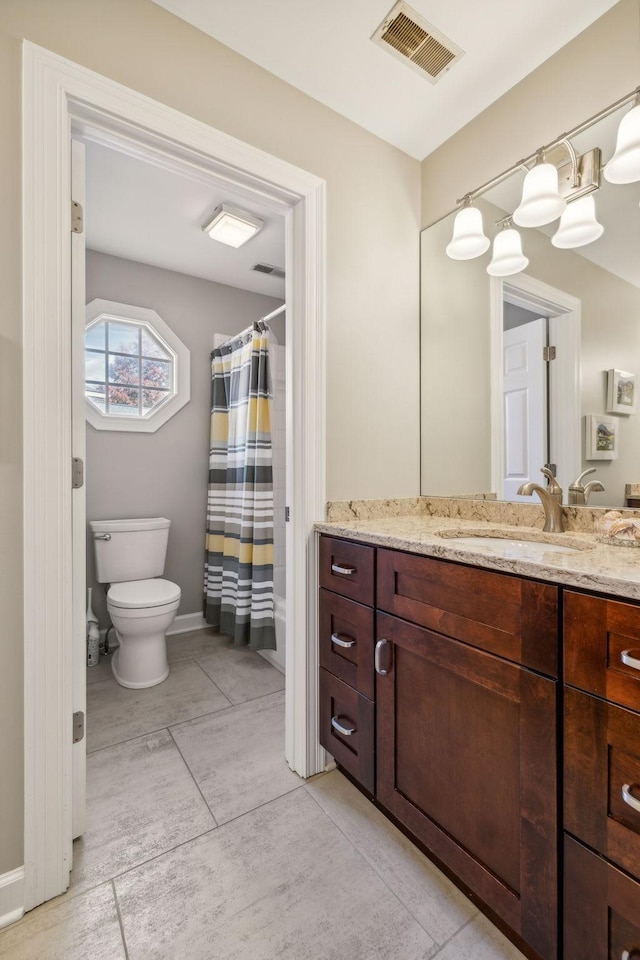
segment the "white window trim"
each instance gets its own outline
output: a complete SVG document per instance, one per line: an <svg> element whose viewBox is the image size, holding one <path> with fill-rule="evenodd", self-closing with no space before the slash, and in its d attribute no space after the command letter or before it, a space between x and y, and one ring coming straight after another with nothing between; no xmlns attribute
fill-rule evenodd
<svg viewBox="0 0 640 960"><path fill-rule="evenodd" d="M155 310L102 299L95 299L87 305L86 318L87 327L101 319L127 320L146 324L166 343L175 356L174 369L175 394L172 398L142 417L128 418L101 413L90 401L86 400L86 419L95 429L125 432L155 432L190 401L190 351L162 319Z"/></svg>

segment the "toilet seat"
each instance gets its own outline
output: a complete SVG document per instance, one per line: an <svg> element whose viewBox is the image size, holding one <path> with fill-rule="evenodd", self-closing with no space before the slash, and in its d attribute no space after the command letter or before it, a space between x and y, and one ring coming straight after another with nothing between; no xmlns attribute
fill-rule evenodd
<svg viewBox="0 0 640 960"><path fill-rule="evenodd" d="M123 610L148 609L160 607L180 601L181 589L176 583L160 578L154 578L145 580L125 581L111 584L107 594L108 606Z"/></svg>

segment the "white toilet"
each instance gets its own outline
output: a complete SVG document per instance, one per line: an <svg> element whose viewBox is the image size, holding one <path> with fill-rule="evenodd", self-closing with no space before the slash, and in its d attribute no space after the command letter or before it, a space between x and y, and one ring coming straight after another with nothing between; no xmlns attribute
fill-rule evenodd
<svg viewBox="0 0 640 960"><path fill-rule="evenodd" d="M181 591L177 584L160 578L164 570L170 522L167 518L90 521L94 545L97 582L110 584L107 594L107 607L120 644L112 659L112 671L117 682L122 686L135 689L153 686L165 680L169 672L166 651L166 632L174 620L180 603Z"/></svg>

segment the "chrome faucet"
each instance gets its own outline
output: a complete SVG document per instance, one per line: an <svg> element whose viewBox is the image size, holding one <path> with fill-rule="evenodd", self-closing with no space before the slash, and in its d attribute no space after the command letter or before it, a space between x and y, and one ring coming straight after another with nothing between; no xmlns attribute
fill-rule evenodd
<svg viewBox="0 0 640 960"><path fill-rule="evenodd" d="M588 468L580 474L576 481L569 486L569 505L587 505L589 496L593 492L604 492L605 488L600 481L595 480L583 485L582 481L585 476L595 472L597 468Z"/></svg>
<svg viewBox="0 0 640 960"><path fill-rule="evenodd" d="M517 491L517 495L531 496L534 492L537 493L544 508L545 516L544 532L563 533L562 490L549 468L541 468L541 472L550 480L548 489L534 482L528 482L521 485Z"/></svg>

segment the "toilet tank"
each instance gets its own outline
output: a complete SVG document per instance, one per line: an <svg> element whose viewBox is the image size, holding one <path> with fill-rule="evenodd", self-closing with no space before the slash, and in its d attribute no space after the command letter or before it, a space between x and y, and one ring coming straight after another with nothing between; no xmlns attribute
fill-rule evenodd
<svg viewBox="0 0 640 960"><path fill-rule="evenodd" d="M170 522L167 518L154 518L115 520L98 520L90 521L95 554L97 582L110 583L147 579L161 576L164 570Z"/></svg>

